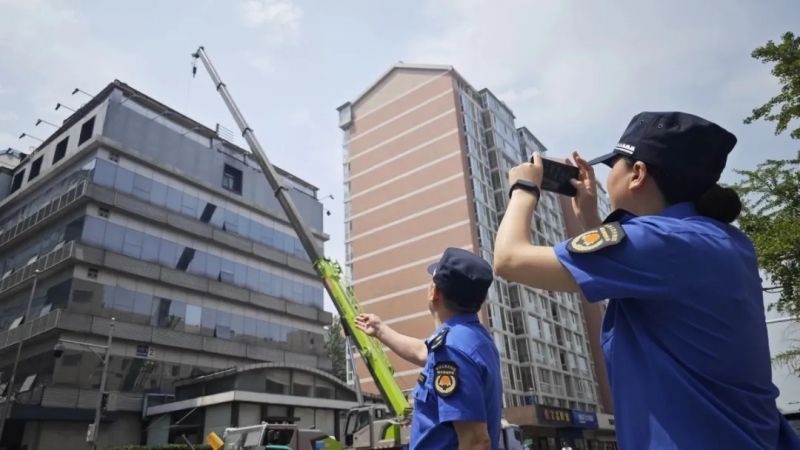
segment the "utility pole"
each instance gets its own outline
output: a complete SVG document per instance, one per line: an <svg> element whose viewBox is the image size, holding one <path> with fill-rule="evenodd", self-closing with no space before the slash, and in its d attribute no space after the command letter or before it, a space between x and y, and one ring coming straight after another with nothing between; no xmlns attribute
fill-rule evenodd
<svg viewBox="0 0 800 450"><path fill-rule="evenodd" d="M103 369L102 371L98 398L96 404L94 421L92 431L92 437L91 446L92 450L96 450L99 434L100 420L102 412L102 404L105 391L110 354L113 336L113 331L115 323L115 318L112 317L109 326L107 341L105 348L105 354L102 360Z"/></svg>
<svg viewBox="0 0 800 450"><path fill-rule="evenodd" d="M87 432L86 442L91 444L90 449L96 450L99 433L100 422L107 379L107 375L110 359L110 352L112 344L115 319L113 316L110 320L106 345L101 345L85 342L64 339L60 339L56 344L53 350L55 358L60 358L64 351L64 347L63 343L73 344L87 348L100 360L102 367L101 377L98 395L95 408L95 414L93 424L89 425ZM104 349L104 354L102 357L94 348Z"/></svg>
<svg viewBox="0 0 800 450"><path fill-rule="evenodd" d="M18 366L22 350L24 338L22 325L19 326L19 339L15 358L8 386L8 391L2 415L0 415L0 440L2 438L6 422L9 416L15 397L14 385ZM23 317L23 324L26 325L29 323L29 319L32 302L37 285L40 272L38 269L34 271L33 281L28 300L25 314Z"/></svg>

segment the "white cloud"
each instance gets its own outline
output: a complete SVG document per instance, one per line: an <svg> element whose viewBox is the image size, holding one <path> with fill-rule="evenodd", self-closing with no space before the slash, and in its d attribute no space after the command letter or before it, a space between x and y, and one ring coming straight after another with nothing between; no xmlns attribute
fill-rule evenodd
<svg viewBox="0 0 800 450"><path fill-rule="evenodd" d="M0 15L0 73L20 74L14 84L16 91L25 93L26 105L37 114L44 111L51 111L56 102L60 101L75 105L80 101L69 96L76 86L91 92L98 90L109 82L123 74L131 75L138 72L137 62L126 56L111 45L108 39L93 34L91 24L68 4L53 0L0 0L0 7L4 13Z"/></svg>
<svg viewBox="0 0 800 450"><path fill-rule="evenodd" d="M242 50L240 53L244 61L255 69L256 69L263 75L276 73L276 66L273 56L268 52L264 51Z"/></svg>
<svg viewBox="0 0 800 450"><path fill-rule="evenodd" d="M537 87L530 86L526 87L523 87L519 89L513 88L507 90L499 93L498 96L502 101L516 104L534 99L536 97L540 95L540 91Z"/></svg>
<svg viewBox="0 0 800 450"><path fill-rule="evenodd" d="M451 64L477 88L488 87L510 106L516 115L518 126L527 125L554 153L564 154L577 146L590 154L599 153L617 138L632 115L642 110L683 110L706 116L727 126L740 126L749 109L763 101L775 84L764 68L751 61L749 53L755 46L763 44L764 27L755 19L769 11L744 1L725 2L721 1L698 2L679 0L668 8L649 2L628 2L611 7L603 3L548 2L468 0L439 1L426 12L429 21L437 26L430 32L410 40L404 60L427 63Z"/></svg>
<svg viewBox="0 0 800 450"><path fill-rule="evenodd" d="M246 0L240 3L240 16L245 25L251 28L256 28L262 31L262 36L267 44L277 47L293 41L299 34L301 20L303 16L303 10L291 0Z"/></svg>

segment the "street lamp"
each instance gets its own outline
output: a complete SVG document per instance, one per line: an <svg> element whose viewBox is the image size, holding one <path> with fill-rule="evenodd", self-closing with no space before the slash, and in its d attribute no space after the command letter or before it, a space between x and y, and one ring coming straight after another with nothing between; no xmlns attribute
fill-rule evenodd
<svg viewBox="0 0 800 450"><path fill-rule="evenodd" d="M0 439L2 439L5 424L10 413L12 405L15 399L14 386L15 379L24 339L22 327L18 327L19 331L19 339L17 347L17 351L13 365L9 383L8 391L3 412L0 416ZM26 325L29 319L32 302L38 282L38 277L41 271L37 269L34 272L34 276L25 314L22 319Z"/></svg>
<svg viewBox="0 0 800 450"><path fill-rule="evenodd" d="M73 112L77 112L76 111L75 109L68 106L59 102L56 106L55 109L56 111L60 109L61 108L63 108Z"/></svg>
<svg viewBox="0 0 800 450"><path fill-rule="evenodd" d="M40 118L36 120L35 126L41 125L39 124L43 123L49 125L56 128L59 128L59 126L49 121Z"/></svg>
<svg viewBox="0 0 800 450"><path fill-rule="evenodd" d="M91 98L95 97L91 94L79 88L75 88L72 92L71 96L72 95L74 95L78 93L81 93Z"/></svg>
<svg viewBox="0 0 800 450"><path fill-rule="evenodd" d="M42 139L27 133L23 132L19 137L19 139L23 139L23 138L27 137L43 142L43 140Z"/></svg>
<svg viewBox="0 0 800 450"><path fill-rule="evenodd" d="M89 349L100 361L103 367L95 410L94 422L90 427L87 434L87 442L91 443L91 449L96 450L102 409L103 399L105 391L110 354L113 336L113 330L115 323L115 319L113 316L110 320L106 346L84 342L62 339L56 344L53 350L55 358L59 358L63 353L64 347L63 343L78 345ZM104 349L104 355L100 355L94 348Z"/></svg>

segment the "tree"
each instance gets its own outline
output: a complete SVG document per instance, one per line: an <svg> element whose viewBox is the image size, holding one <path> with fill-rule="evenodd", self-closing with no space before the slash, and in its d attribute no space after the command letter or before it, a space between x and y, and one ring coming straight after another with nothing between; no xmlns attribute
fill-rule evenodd
<svg viewBox="0 0 800 450"><path fill-rule="evenodd" d="M752 240L757 252L759 266L767 274L771 285L765 289L781 294L774 307L780 312L796 316L800 315L800 151L796 158L785 160L769 160L758 165L754 171L737 171L745 178L736 185L743 199L743 212L739 219L739 226Z"/></svg>
<svg viewBox="0 0 800 450"><path fill-rule="evenodd" d="M339 316L334 316L331 326L328 327L327 334L325 338L325 349L329 358L332 360L333 366L332 374L344 382L346 382L346 369L347 365L346 354L346 341Z"/></svg>
<svg viewBox="0 0 800 450"><path fill-rule="evenodd" d="M794 159L778 160L769 160L758 165L755 170L737 171L744 178L735 186L743 199L743 212L739 219L740 228L751 237L757 252L759 266L767 275L772 286L765 289L781 294L774 307L780 312L800 317L800 150ZM752 57L764 63L775 63L771 73L777 77L781 85L780 93L752 111L752 115L743 121L747 124L760 120L776 122L775 134L779 135L793 126L792 121L800 118L800 38L787 31L779 44L769 41L762 47L757 48L751 53ZM796 345L773 358L776 363L786 365L796 373L800 373L800 346ZM800 125L789 132L791 139L800 139Z"/></svg>
<svg viewBox="0 0 800 450"><path fill-rule="evenodd" d="M759 265L767 274L772 285L767 289L781 294L775 306L777 311L800 316L800 222L800 151L795 159L769 160L757 166L755 170L737 171L744 178L736 186L743 198L743 213L738 220L742 230L750 236L757 251ZM781 85L780 93L764 104L754 109L751 116L743 121L749 124L756 120L776 121L775 134L779 135L789 128L793 120L800 119L800 38L787 31L779 44L769 41L762 47L754 49L750 56L765 63L775 63L771 73L777 77ZM800 139L800 125L789 132L792 139Z"/></svg>

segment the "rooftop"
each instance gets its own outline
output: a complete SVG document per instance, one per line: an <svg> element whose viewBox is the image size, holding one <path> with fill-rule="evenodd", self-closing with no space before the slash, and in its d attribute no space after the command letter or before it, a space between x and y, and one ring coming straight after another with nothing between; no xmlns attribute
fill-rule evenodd
<svg viewBox="0 0 800 450"><path fill-rule="evenodd" d="M63 132L79 121L98 105L107 99L115 89L120 90L124 96L150 109L162 112L161 116L209 139L213 138L222 142L228 148L241 154L250 154L251 152L230 142L219 136L215 130L196 121L121 81L115 80L110 83L87 103L82 106L64 120L59 128L52 133L37 147L29 154L21 159L20 164L24 163L33 155L53 141ZM280 175L312 190L319 190L316 186L278 167L274 167ZM11 151L18 152L9 148L6 152Z"/></svg>

